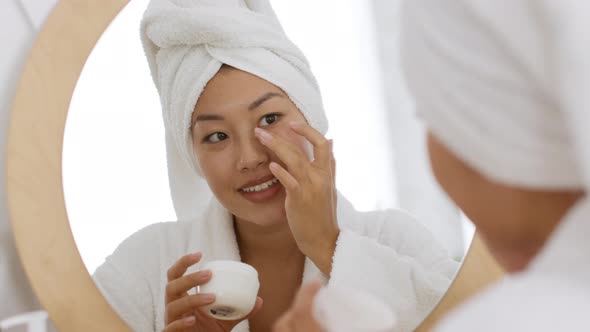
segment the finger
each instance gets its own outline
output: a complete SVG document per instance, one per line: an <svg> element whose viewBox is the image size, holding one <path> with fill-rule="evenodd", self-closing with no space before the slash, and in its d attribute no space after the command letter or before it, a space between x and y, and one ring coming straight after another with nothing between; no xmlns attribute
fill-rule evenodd
<svg viewBox="0 0 590 332"><path fill-rule="evenodd" d="M297 122L290 122L290 127L298 134L304 137L313 145L314 149L314 162L320 167L327 170L330 165L331 155L331 147L328 140L318 131L307 123L303 122L295 121Z"/></svg>
<svg viewBox="0 0 590 332"><path fill-rule="evenodd" d="M254 315L262 308L263 304L263 300L261 297L257 297L255 304L253 308L250 313L249 313L245 319L248 319Z"/></svg>
<svg viewBox="0 0 590 332"><path fill-rule="evenodd" d="M177 320L166 326L163 330L163 332L173 332L184 331L185 329L194 325L196 321L196 319L194 316L190 316L185 318Z"/></svg>
<svg viewBox="0 0 590 332"><path fill-rule="evenodd" d="M333 187L332 204L334 209L336 209L337 205L337 201L336 180L336 163L333 151L333 139L329 139L330 144L331 158L331 163L330 163L332 179L333 183Z"/></svg>
<svg viewBox="0 0 590 332"><path fill-rule="evenodd" d="M184 315L188 313L192 314L197 308L213 303L215 300L215 294L194 294L196 295L191 295L180 298L167 304L166 311L167 321L174 321L178 319Z"/></svg>
<svg viewBox="0 0 590 332"><path fill-rule="evenodd" d="M170 281L166 286L166 293L167 299L173 300L180 297L188 291L196 286L201 285L209 281L212 275L211 270L203 270L192 274L186 275L175 280Z"/></svg>
<svg viewBox="0 0 590 332"><path fill-rule="evenodd" d="M311 311L314 299L322 285L319 280L315 280L304 286L300 290L297 294L294 303L293 307L294 311L298 312L302 312Z"/></svg>
<svg viewBox="0 0 590 332"><path fill-rule="evenodd" d="M270 162L269 168L271 172L279 181L286 189L288 194L296 193L299 189L299 184L297 180L286 170L281 166L274 162Z"/></svg>
<svg viewBox="0 0 590 332"><path fill-rule="evenodd" d="M261 143L275 153L280 160L284 163L294 177L299 180L303 180L307 174L306 170L310 163L307 156L295 145L279 136L260 128L255 128L255 134Z"/></svg>
<svg viewBox="0 0 590 332"><path fill-rule="evenodd" d="M182 257L176 262L171 266L167 272L167 277L169 282L177 279L183 276L187 269L191 266L197 263L202 257L202 253L192 253L194 254L189 254ZM165 294L165 303L170 302L184 296L184 293L174 293L168 292L168 288Z"/></svg>
<svg viewBox="0 0 590 332"><path fill-rule="evenodd" d="M294 330L293 327L294 325L292 311L288 311L284 314L277 320L272 329L272 332L290 332Z"/></svg>
<svg viewBox="0 0 590 332"><path fill-rule="evenodd" d="M182 257L173 265L168 269L167 276L169 282L183 276L187 269L191 266L199 262L202 257L202 253L192 253L194 254L189 254Z"/></svg>
<svg viewBox="0 0 590 332"><path fill-rule="evenodd" d="M330 168L333 180L334 185L335 185L336 173L336 164L334 155L333 150L333 140L331 139L329 140L330 156Z"/></svg>

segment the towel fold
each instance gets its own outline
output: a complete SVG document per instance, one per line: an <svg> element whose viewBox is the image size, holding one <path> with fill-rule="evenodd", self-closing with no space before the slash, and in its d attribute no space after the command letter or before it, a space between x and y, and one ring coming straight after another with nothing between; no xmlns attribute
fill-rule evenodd
<svg viewBox="0 0 590 332"><path fill-rule="evenodd" d="M437 138L466 162L489 178L510 185L536 189L572 190L590 187L590 110L590 67L587 62L590 57L590 22L586 17L590 6L587 1L569 0L565 2L535 1L511 1L509 10L492 1L446 1L435 6L426 2L406 2L402 50L402 56L409 85L416 99L417 111Z"/></svg>

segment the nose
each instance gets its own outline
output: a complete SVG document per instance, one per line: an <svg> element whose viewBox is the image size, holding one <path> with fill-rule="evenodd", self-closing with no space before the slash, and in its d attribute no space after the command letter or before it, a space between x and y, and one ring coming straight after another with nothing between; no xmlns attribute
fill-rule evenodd
<svg viewBox="0 0 590 332"><path fill-rule="evenodd" d="M239 145L239 156L237 164L238 171L242 171L253 170L268 163L269 159L268 152L264 146L256 139L254 135L250 135L241 141Z"/></svg>

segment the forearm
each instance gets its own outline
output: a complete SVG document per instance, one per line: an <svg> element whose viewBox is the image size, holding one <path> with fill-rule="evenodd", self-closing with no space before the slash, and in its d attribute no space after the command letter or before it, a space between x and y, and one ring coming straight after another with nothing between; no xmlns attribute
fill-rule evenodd
<svg viewBox="0 0 590 332"><path fill-rule="evenodd" d="M333 259L337 244L338 239L340 235L340 229L336 229L325 235L325 239L323 241L319 241L304 252L312 261L325 276L329 278L331 274L332 270Z"/></svg>

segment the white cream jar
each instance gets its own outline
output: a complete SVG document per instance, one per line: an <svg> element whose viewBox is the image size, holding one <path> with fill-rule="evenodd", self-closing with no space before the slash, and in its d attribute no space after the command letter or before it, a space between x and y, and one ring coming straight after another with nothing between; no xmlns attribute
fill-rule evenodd
<svg viewBox="0 0 590 332"><path fill-rule="evenodd" d="M255 304L259 288L258 272L251 266L242 262L232 261L211 261L201 266L200 270L211 270L212 274L210 281L203 285L197 286L197 293L204 293L215 294L216 297L215 302L207 306L202 307L201 310L211 317L220 320L237 320L246 316L253 308Z"/></svg>

